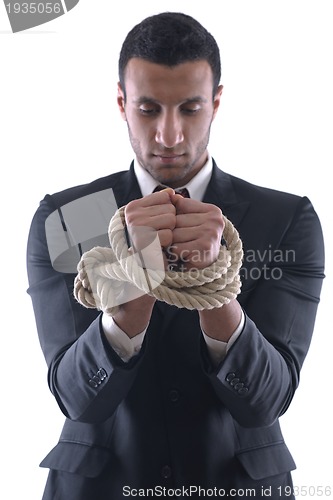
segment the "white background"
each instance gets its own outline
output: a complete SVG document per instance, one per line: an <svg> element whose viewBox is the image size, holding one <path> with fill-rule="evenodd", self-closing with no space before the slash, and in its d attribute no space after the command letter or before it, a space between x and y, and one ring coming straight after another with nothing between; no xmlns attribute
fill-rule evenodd
<svg viewBox="0 0 333 500"><path fill-rule="evenodd" d="M331 1L317 0L308 1L228 0L197 2L164 1L114 2L107 0L81 0L73 10L60 18L26 32L12 34L4 6L0 4L0 154L1 176L1 306L2 310L1 369L1 410L2 500L37 500L41 498L47 472L38 467L39 462L56 443L63 423L63 417L47 387L45 362L39 346L30 299L26 293L27 283L25 263L26 242L31 218L44 195L127 168L132 158L125 123L120 119L116 105L117 62L121 43L131 27L148 15L167 10L180 10L194 16L212 32L221 48L224 94L219 114L212 128L210 151L223 170L261 185L309 196L321 219L325 237L327 258L326 276L313 341L302 372L301 383L291 407L281 421L287 443L299 467L293 474L295 485L305 488L303 498L319 497L321 493L308 487L331 486L333 492L331 449L332 445L332 279L332 226L331 187L333 120L333 77L332 73L333 19Z"/></svg>

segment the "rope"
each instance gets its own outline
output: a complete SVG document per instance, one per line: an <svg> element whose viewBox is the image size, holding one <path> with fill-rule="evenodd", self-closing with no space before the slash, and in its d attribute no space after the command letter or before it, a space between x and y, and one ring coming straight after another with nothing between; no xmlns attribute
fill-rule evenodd
<svg viewBox="0 0 333 500"><path fill-rule="evenodd" d="M133 285L138 289L156 299L181 308L201 310L220 307L234 299L239 294L241 285L239 273L243 257L242 243L236 229L227 218L223 215L225 226L222 234L227 246L221 245L217 260L211 265L203 269L194 269L184 272L145 269L129 248L126 240L124 207L120 207L112 218L109 225L108 234L111 247L96 247L83 254L77 268L78 272L74 282L74 296L79 303L88 308L95 308L112 315L119 309L117 305L126 302L126 283Z"/></svg>

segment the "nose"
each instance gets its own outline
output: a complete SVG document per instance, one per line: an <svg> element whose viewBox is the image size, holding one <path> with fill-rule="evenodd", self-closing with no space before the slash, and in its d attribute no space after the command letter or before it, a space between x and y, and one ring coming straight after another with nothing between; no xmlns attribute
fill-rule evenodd
<svg viewBox="0 0 333 500"><path fill-rule="evenodd" d="M166 148L173 148L182 142L183 142L184 138L181 120L174 111L170 111L164 113L160 115L157 125L156 133L155 138L156 142Z"/></svg>

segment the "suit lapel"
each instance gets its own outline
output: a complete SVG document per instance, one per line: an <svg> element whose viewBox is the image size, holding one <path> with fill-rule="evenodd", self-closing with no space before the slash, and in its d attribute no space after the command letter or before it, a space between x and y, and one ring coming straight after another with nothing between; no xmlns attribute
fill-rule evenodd
<svg viewBox="0 0 333 500"><path fill-rule="evenodd" d="M122 207L131 201L142 197L142 194L134 172L134 162L132 162L129 170L123 173L116 184L113 187L114 194L116 199L118 208Z"/></svg>
<svg viewBox="0 0 333 500"><path fill-rule="evenodd" d="M213 169L212 176L203 199L204 202L214 204L220 208L221 208L222 212L232 223L237 228L239 227L244 216L250 205L249 202L239 199L234 189L231 176L225 173L218 168L214 160L213 161Z"/></svg>

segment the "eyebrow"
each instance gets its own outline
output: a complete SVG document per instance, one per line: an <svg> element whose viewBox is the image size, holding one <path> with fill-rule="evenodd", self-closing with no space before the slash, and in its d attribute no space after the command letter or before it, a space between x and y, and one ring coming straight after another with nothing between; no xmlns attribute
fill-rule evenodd
<svg viewBox="0 0 333 500"><path fill-rule="evenodd" d="M161 103L157 100L153 98L146 96L142 96L138 98L133 100L134 105L135 104L145 104L150 103L161 105ZM201 96L193 96L195 97L188 98L183 101L182 100L179 104L181 105L195 103L207 103L207 99Z"/></svg>

